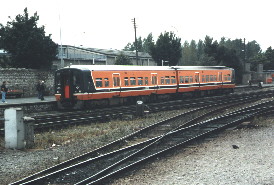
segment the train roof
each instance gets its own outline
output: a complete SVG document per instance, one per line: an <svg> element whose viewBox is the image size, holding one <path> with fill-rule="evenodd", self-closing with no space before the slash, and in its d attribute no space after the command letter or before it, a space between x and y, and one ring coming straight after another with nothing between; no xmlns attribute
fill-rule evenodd
<svg viewBox="0 0 274 185"><path fill-rule="evenodd" d="M224 66L135 66L129 65L131 66L121 65L73 65L63 68L64 69L71 68L83 70L98 71L109 71L128 70L136 71L141 70L155 70L153 71L162 70L169 70L173 69L184 70L215 70L219 69L220 70L231 69L231 68Z"/></svg>

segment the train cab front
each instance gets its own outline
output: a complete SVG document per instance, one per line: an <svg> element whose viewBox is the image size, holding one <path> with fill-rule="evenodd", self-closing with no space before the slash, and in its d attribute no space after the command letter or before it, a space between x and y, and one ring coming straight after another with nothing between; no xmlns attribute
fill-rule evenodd
<svg viewBox="0 0 274 185"><path fill-rule="evenodd" d="M85 102L81 100L81 95L85 92L86 92L84 84L84 74L85 74L82 70L73 68L62 68L64 69L57 70L55 74L55 96L57 101L58 107L58 109L79 109L83 108Z"/></svg>

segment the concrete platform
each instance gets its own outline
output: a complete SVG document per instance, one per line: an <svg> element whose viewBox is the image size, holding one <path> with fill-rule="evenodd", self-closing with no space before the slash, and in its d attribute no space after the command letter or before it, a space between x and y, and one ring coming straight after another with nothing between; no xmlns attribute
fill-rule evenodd
<svg viewBox="0 0 274 185"><path fill-rule="evenodd" d="M56 101L55 97L53 96L45 96L45 100L42 101L36 97L31 97L21 98L17 98L7 97L6 100L7 103L2 103L0 100L0 106L14 105L19 104L32 103L45 102L49 102Z"/></svg>
<svg viewBox="0 0 274 185"><path fill-rule="evenodd" d="M7 98L6 101L8 103L2 103L0 100L0 115L1 117L4 113L5 109L14 108L22 108L22 109L26 115L33 112L38 112L53 111L57 110L57 103L54 96L45 96L45 100L42 101L36 97L17 98Z"/></svg>

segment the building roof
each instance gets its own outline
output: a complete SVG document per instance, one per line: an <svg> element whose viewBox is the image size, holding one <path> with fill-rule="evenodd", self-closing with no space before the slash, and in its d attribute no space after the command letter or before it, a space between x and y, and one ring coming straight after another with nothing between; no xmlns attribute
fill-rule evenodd
<svg viewBox="0 0 274 185"><path fill-rule="evenodd" d="M87 52L91 52L92 53L106 56L111 57L116 57L120 55L122 53L127 56L131 58L136 58L136 52L134 51L127 51L112 49L106 49L90 48L80 47L68 45L64 45L61 47L65 48L70 48L80 50ZM138 52L138 58L147 59L152 59L152 58L148 53L144 52ZM59 49L61 46L59 44Z"/></svg>
<svg viewBox="0 0 274 185"><path fill-rule="evenodd" d="M155 71L162 70L169 70L173 69L182 70L222 70L232 69L224 66L140 66L122 65L72 65L64 68L71 68L84 70L97 71L107 71L112 70L110 71L123 70L137 71L140 70L151 70Z"/></svg>
<svg viewBox="0 0 274 185"><path fill-rule="evenodd" d="M129 57L136 57L136 51L126 51L120 50L106 49L90 48L84 48L91 51L96 52L110 56L112 55L113 56L117 56L121 54L122 53L128 56ZM138 52L138 57L145 58L152 58L148 53L144 52Z"/></svg>

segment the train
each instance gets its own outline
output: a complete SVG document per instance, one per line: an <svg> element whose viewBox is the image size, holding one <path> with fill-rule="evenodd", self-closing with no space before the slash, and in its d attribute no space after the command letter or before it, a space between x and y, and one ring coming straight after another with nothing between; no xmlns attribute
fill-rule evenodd
<svg viewBox="0 0 274 185"><path fill-rule="evenodd" d="M214 94L225 94L232 93L235 87L235 74L234 69L224 66L133 66L111 65L73 65L60 69L55 72L55 96L59 109L77 109L90 108L98 106L106 106L135 103L139 100L146 102L162 101L174 98L186 98L190 96L204 96Z"/></svg>

